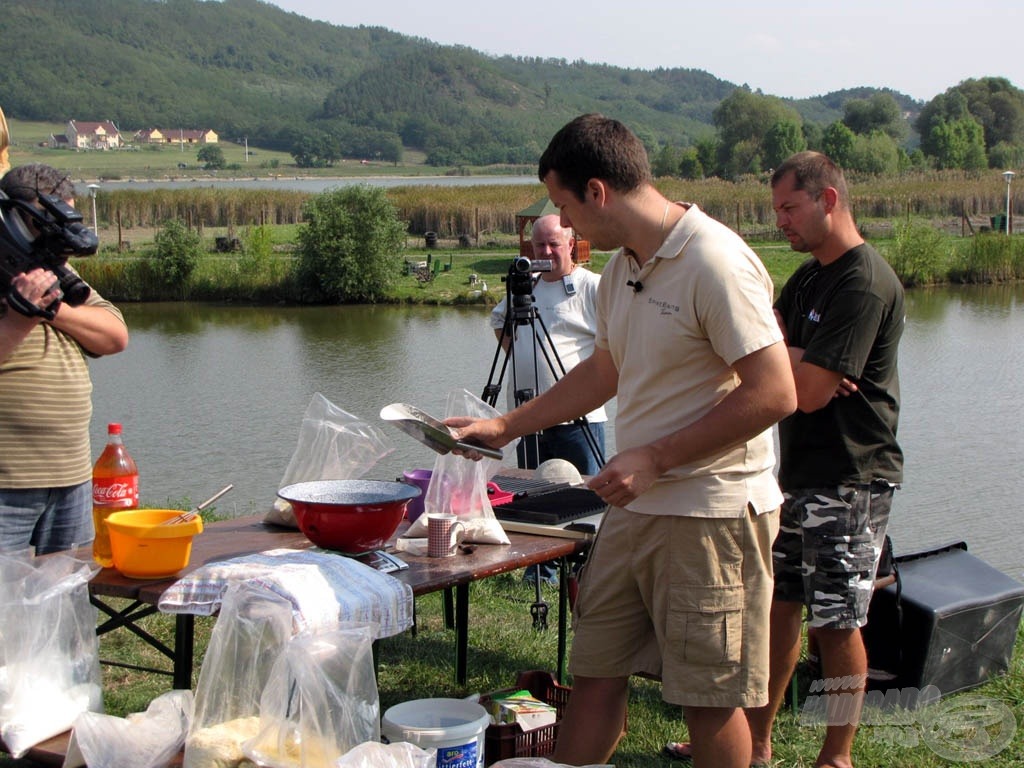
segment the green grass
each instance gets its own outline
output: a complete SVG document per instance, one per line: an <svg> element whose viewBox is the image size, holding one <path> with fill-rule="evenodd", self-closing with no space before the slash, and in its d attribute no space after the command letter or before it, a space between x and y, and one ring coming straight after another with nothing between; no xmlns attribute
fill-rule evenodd
<svg viewBox="0 0 1024 768"><path fill-rule="evenodd" d="M454 633L444 627L440 593L417 598L417 635L408 632L381 642L379 662L379 692L382 711L398 702L427 697L459 697L511 687L519 670L555 670L557 642L557 590L545 589L543 596L550 606L548 631L536 631L532 626L530 607L534 600L534 591L521 583L518 572L475 582L471 587L468 680L466 687L454 683ZM687 737L679 708L662 702L658 683L634 678L631 683L627 733L612 760L620 768L674 765L658 754L664 742ZM866 726L861 729L854 748L854 764L865 767L906 768L935 768L951 765L921 740L921 724L898 726ZM170 678L113 667L102 668L106 711L117 716L144 709L152 698L170 689ZM776 767L801 768L812 766L822 737L822 729L803 726L788 706L780 715L774 743ZM1024 725L1024 633L1020 633L1011 671L971 692L1009 705L1018 724ZM167 662L129 633L120 630L101 638L101 656L145 665ZM1024 740L1018 737L997 757L976 764L980 766L1003 766L1024 764ZM145 621L146 627L167 642L173 637L173 616L154 616ZM213 619L199 618L196 623L196 670L201 664ZM0 758L0 768L14 768L19 763Z"/></svg>

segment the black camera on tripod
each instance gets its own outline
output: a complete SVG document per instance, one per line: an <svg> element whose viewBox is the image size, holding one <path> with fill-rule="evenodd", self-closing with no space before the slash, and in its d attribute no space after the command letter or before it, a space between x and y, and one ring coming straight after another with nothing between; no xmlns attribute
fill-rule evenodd
<svg viewBox="0 0 1024 768"><path fill-rule="evenodd" d="M539 272L550 272L553 267L552 260L532 260L526 257L521 256L515 258L510 266L508 274L505 278L510 299L509 304L514 312L528 308L532 305L532 295L534 283L533 274Z"/></svg>
<svg viewBox="0 0 1024 768"><path fill-rule="evenodd" d="M98 240L94 232L82 223L82 215L62 199L54 195L38 194L39 207L27 202L10 198L0 190L0 281L0 291L6 286L6 298L9 306L22 314L52 319L54 306L42 309L25 300L11 283L16 275L38 268L48 269L56 276L63 295L62 300L72 306L79 306L88 299L91 289L81 278L66 266L69 257L93 255L98 249Z"/></svg>

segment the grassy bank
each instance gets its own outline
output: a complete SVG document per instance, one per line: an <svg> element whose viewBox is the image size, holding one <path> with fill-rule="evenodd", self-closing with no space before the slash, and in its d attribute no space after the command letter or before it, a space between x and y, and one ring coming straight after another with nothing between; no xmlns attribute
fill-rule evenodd
<svg viewBox="0 0 1024 768"><path fill-rule="evenodd" d="M171 286L163 283L155 266L152 241L132 241L130 249L103 248L98 256L73 261L85 280L110 299L120 302L178 300L269 304L301 302L295 279L294 239L297 225L270 226L272 253L268 255L246 248L250 229L203 228L204 255L188 280ZM924 222L899 223L886 238L871 239L909 287L940 283L986 283L1024 279L1024 237L986 234L963 238L942 233ZM517 238L502 234L488 247L460 247L457 240L442 238L435 249L425 250L422 238L408 238L400 269L386 295L385 301L420 304L493 304L505 296L504 278L519 247ZM778 289L804 257L779 241L752 242ZM216 238L237 235L242 245L240 252L216 253ZM590 269L600 272L611 254L593 251Z"/></svg>
<svg viewBox="0 0 1024 768"><path fill-rule="evenodd" d="M548 631L534 631L530 611L534 591L521 584L517 573L475 582L471 588L468 682L464 688L454 683L454 633L444 628L440 593L417 598L417 635L410 632L381 642L378 680L381 710L407 700L436 696L457 697L511 687L519 670L556 668L557 592L545 589L544 598L551 606ZM661 701L660 685L636 678L632 680L627 733L612 761L621 768L679 765L657 754L666 741L686 737L680 710ZM951 762L933 751L923 739L925 715L904 712L906 723L862 727L853 754L856 765L895 768L938 768ZM170 688L169 678L127 669L103 667L105 706L115 716L143 710L151 699ZM787 706L780 717L776 734L774 767L810 768L823 735L820 728L801 725L798 716ZM1024 633L1019 634L1010 671L970 693L1009 706L1017 724L1024 724ZM142 665L162 665L166 661L127 632L115 632L101 638L101 656ZM1017 738L993 759L975 763L981 766L1024 765L1024 740ZM970 737L980 741L987 733L950 723L946 743L962 747ZM169 643L173 635L173 616L156 616L146 620L147 629ZM213 620L197 618L196 669L200 666ZM15 768L20 763L0 758L0 768ZM994 723L977 724L979 729L994 730ZM809 676L805 673L801 679L806 693ZM946 699L946 706L967 693Z"/></svg>

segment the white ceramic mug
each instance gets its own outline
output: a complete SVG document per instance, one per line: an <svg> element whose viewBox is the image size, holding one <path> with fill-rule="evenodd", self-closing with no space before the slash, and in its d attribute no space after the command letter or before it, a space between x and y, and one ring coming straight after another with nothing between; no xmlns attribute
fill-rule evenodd
<svg viewBox="0 0 1024 768"><path fill-rule="evenodd" d="M458 543L458 534L465 529L463 525L455 514L445 513L429 513L427 517L428 529L428 557L447 557L455 554Z"/></svg>

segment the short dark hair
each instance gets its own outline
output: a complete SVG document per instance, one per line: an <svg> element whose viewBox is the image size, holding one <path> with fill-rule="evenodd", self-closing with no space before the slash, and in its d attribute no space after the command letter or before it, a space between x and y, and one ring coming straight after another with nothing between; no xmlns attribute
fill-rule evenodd
<svg viewBox="0 0 1024 768"><path fill-rule="evenodd" d="M41 194L54 195L63 200L69 200L75 197L75 187L69 176L49 165L38 163L34 163L15 167L7 172L0 181L0 188L9 198L33 204Z"/></svg>
<svg viewBox="0 0 1024 768"><path fill-rule="evenodd" d="M631 191L651 181L650 163L644 146L637 136L619 121L596 114L585 114L576 118L561 128L552 139L540 159L538 175L542 182L551 171L557 172L560 184L582 201L587 183L592 179L600 179L616 190Z"/></svg>
<svg viewBox="0 0 1024 768"><path fill-rule="evenodd" d="M794 189L804 191L814 199L818 199L825 188L830 187L837 189L840 205L849 208L849 195L843 171L827 155L812 151L803 151L795 154L786 159L774 172L771 178L771 187L774 188L787 174L794 173Z"/></svg>

